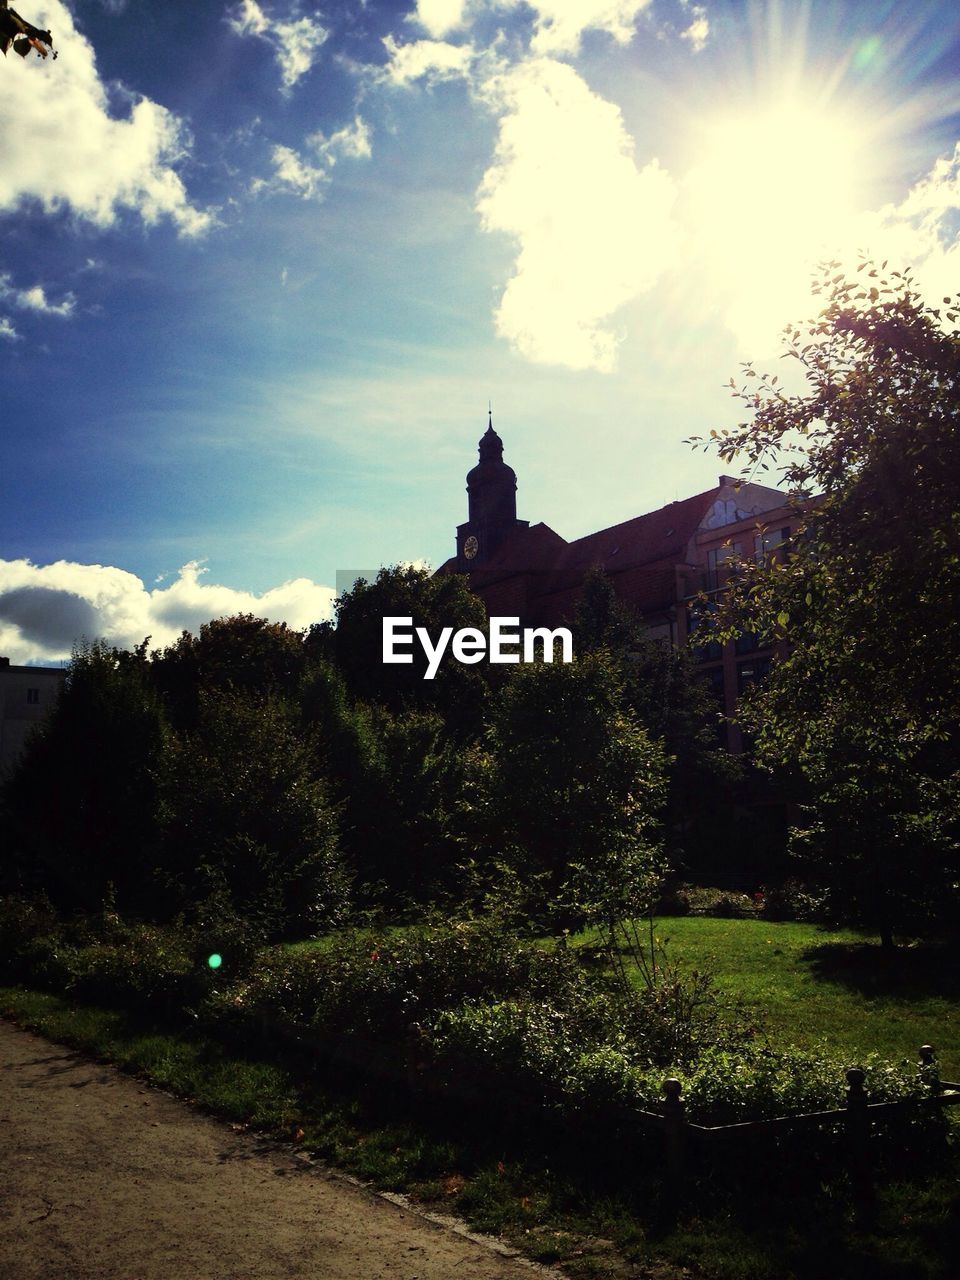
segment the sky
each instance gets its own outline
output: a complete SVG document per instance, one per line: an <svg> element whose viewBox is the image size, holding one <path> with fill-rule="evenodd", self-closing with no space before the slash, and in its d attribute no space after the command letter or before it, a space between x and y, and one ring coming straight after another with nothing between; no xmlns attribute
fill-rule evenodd
<svg viewBox="0 0 960 1280"><path fill-rule="evenodd" d="M405 561L437 566L451 554L489 404L518 481L518 515L572 539L711 487L723 464L684 442L742 417L725 384L745 360L776 364L783 327L816 314L809 283L818 260L855 264L861 253L911 271L932 303L960 289L960 11L952 0L756 3L725 0L363 0L319 5L291 0L15 0L22 17L52 32L57 58L0 58L0 653L15 663L58 663L81 637L161 647L210 618L247 611L301 628L328 616L338 576Z"/></svg>

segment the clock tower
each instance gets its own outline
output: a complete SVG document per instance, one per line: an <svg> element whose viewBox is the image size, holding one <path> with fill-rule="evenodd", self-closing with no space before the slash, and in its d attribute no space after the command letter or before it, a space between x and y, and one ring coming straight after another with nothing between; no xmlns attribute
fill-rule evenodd
<svg viewBox="0 0 960 1280"><path fill-rule="evenodd" d="M486 566L508 534L516 529L528 527L529 522L518 520L516 513L516 473L503 460L503 442L492 428L492 411L488 418L488 427L479 443L479 463L467 474L468 520L457 528L457 569L463 573Z"/></svg>

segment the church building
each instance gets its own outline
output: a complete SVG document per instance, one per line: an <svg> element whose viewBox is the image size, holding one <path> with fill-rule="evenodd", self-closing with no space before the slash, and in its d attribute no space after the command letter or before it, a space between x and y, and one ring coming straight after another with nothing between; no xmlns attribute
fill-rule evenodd
<svg viewBox="0 0 960 1280"><path fill-rule="evenodd" d="M492 414L479 445L479 462L467 473L468 519L457 528L456 553L437 571L467 573L472 589L483 599L489 616L519 616L521 626L557 626L571 623L586 574L597 566L607 574L618 598L642 616L649 637L674 646L686 644L695 631L702 591L709 597L724 588L726 562L736 555L764 557L782 553L797 522L797 513L781 490L721 475L714 488L569 542L547 524L517 518L517 474L503 459L504 443L492 427ZM732 715L741 692L769 669L773 649L759 646L757 636L745 635L722 646L710 640L694 651L726 715ZM726 728L728 749L740 753L743 745L738 727Z"/></svg>

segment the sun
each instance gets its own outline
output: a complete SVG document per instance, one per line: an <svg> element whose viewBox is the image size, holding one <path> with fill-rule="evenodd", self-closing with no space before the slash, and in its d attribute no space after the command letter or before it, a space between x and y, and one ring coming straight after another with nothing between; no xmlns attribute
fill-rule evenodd
<svg viewBox="0 0 960 1280"><path fill-rule="evenodd" d="M702 211L727 243L743 247L776 245L781 252L788 237L806 246L831 237L855 211L858 181L864 162L862 133L838 116L796 101L764 105L747 115L718 120L706 126L704 155L690 177L703 206Z"/></svg>
<svg viewBox="0 0 960 1280"><path fill-rule="evenodd" d="M728 313L736 331L766 347L784 324L806 315L812 271L819 260L850 257L870 162L870 132L850 116L797 95L772 99L701 124L697 155L684 183L684 207L693 256L715 290L726 296Z"/></svg>

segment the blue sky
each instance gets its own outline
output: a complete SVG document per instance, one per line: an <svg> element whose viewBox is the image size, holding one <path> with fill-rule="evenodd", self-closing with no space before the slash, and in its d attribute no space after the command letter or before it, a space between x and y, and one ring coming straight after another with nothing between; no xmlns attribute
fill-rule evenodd
<svg viewBox="0 0 960 1280"><path fill-rule="evenodd" d="M438 564L451 553L488 401L519 480L519 514L572 538L710 486L720 466L682 441L737 417L724 384L744 359L774 360L782 325L811 315L810 265L826 254L853 263L860 249L910 268L931 300L960 289L960 14L953 3L750 4L684 0L433 0L350 3L17 0L23 17L52 31L59 58L0 61L0 421L4 446L0 511L0 652L21 663L68 656L79 626L131 646L149 633L161 644L210 617L245 610L303 625L328 613L336 572L407 560Z"/></svg>

